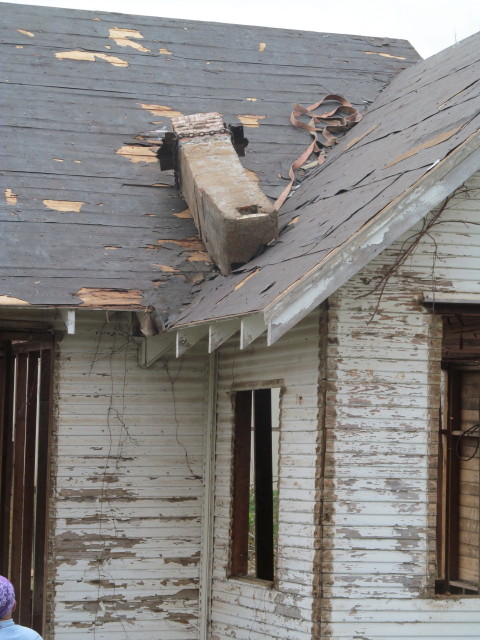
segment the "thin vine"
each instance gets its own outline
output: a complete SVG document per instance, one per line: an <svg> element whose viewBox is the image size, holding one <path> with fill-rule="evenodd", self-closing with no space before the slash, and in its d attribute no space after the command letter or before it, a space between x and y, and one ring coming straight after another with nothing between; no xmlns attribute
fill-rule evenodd
<svg viewBox="0 0 480 640"><path fill-rule="evenodd" d="M423 238L428 236L434 245L434 249L432 273L432 278L435 282L435 266L438 259L438 248L436 240L431 234L432 228L440 224L458 222L458 220L439 219L451 200L460 192L464 193L468 196L470 190L466 185L462 185L445 199L437 211L429 218L423 218L421 229L405 239L402 244L393 263L380 278L373 288L369 289L366 293L361 294L355 297L358 299L366 297L370 295L378 293L377 300L373 311L367 323L370 324L378 313L383 296L388 283L393 276L398 273L400 269L411 255L415 252ZM480 225L480 222L469 222L464 225Z"/></svg>

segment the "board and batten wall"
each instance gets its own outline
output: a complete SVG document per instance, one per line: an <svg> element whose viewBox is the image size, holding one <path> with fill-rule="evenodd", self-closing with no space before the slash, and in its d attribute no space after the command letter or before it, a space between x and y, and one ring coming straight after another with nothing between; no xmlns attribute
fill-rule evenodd
<svg viewBox="0 0 480 640"><path fill-rule="evenodd" d="M480 597L434 597L437 452L441 387L442 319L429 313L420 303L423 292L480 294L480 176L476 175L453 197L434 224L425 229L420 223L354 277L329 300L327 379L324 551L324 638L330 640L427 640L480 638ZM418 246L403 264L392 270L395 260L418 238Z"/></svg>
<svg viewBox="0 0 480 640"><path fill-rule="evenodd" d="M55 376L55 422L52 449L52 473L53 489L50 518L49 575L54 593L49 595L51 621L46 640L79 640L87 637L97 640L188 640L197 638L205 400L206 360L204 356L188 355L178 360L159 361L147 370L137 365L137 346L130 336L130 327L125 317L107 322L78 313L76 335L66 336L58 343Z"/></svg>
<svg viewBox="0 0 480 640"><path fill-rule="evenodd" d="M319 388L322 384L319 363L319 353L321 338L321 314L316 310L272 347L267 347L263 337L241 352L237 335L218 351L217 428L215 459L215 500L213 538L213 568L211 602L211 625L209 637L213 640L232 638L243 640L291 639L312 640L312 612L317 585L313 569L319 561L318 552L319 458L321 447ZM255 580L229 578L229 560L232 500L233 394L238 390L280 386L279 487L278 550L273 588Z"/></svg>

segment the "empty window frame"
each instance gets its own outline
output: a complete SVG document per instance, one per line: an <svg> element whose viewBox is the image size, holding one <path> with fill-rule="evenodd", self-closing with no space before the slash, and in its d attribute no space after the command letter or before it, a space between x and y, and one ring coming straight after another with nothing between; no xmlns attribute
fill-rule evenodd
<svg viewBox="0 0 480 640"><path fill-rule="evenodd" d="M444 404L439 445L439 460L437 508L437 555L438 577L436 584L437 593L448 594L478 595L480 587L480 432L480 317L455 315L444 318L443 362L444 370Z"/></svg>
<svg viewBox="0 0 480 640"><path fill-rule="evenodd" d="M279 408L280 388L271 388L236 392L234 400L233 494L230 572L232 576L241 576L273 581L278 529L278 468L279 446Z"/></svg>
<svg viewBox="0 0 480 640"><path fill-rule="evenodd" d="M15 586L17 607L14 617L17 622L43 633L45 610L46 541L48 486L48 446L51 411L52 349L53 343L50 336L11 334L0 334L0 574L8 576Z"/></svg>

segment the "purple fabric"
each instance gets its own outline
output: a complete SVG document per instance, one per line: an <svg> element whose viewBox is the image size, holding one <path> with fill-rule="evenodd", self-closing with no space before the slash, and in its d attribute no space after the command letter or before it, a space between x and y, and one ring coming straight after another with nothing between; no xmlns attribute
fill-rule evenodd
<svg viewBox="0 0 480 640"><path fill-rule="evenodd" d="M15 601L15 595L14 588L10 581L4 577L0 575L0 618L2 618L6 615L13 609Z"/></svg>

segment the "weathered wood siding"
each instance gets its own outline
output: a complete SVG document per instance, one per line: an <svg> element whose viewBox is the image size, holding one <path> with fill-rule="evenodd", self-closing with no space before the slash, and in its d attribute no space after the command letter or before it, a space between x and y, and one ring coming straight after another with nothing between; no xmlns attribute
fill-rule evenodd
<svg viewBox="0 0 480 640"><path fill-rule="evenodd" d="M198 569L200 552L205 386L205 358L196 355L157 363L144 371L137 366L137 346L129 335L129 326L123 322L79 321L76 335L66 337L59 343L56 367L56 421L52 469L55 491L51 512L50 574L55 592L51 607L52 622L48 640L79 640L86 636L100 640L126 639L171 640L189 640L197 637Z"/></svg>
<svg viewBox="0 0 480 640"><path fill-rule="evenodd" d="M316 506L318 502L317 461L321 445L320 414L318 398L320 325L318 312L312 314L273 347L267 348L262 338L242 353L238 347L238 335L219 351L218 384L214 542L211 638L215 640L231 638L255 640L276 638L306 640L311 638L313 591L313 568L316 561ZM280 403L279 503L278 556L273 589L254 580L228 578L230 533L233 415L231 398L235 390L260 387L283 387Z"/></svg>
<svg viewBox="0 0 480 640"><path fill-rule="evenodd" d="M441 392L441 319L425 311L420 302L423 291L479 293L480 241L480 176L476 177L450 201L438 219L420 238L421 225L407 233L404 238L378 257L330 299L329 322L327 412L326 424L327 446L325 477L326 492L323 582L324 589L322 638L376 640L399 639L479 638L480 606L479 598L434 598L437 446ZM398 256L418 238L418 247L403 265L391 270Z"/></svg>

